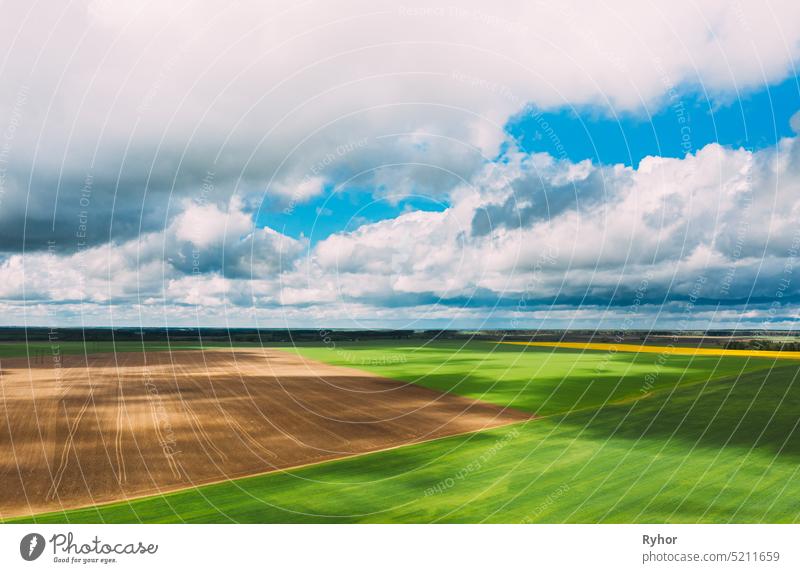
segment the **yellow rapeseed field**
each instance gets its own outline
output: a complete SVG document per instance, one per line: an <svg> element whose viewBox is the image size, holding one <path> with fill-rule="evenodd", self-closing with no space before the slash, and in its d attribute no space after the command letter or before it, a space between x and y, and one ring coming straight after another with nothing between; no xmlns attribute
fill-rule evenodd
<svg viewBox="0 0 800 573"><path fill-rule="evenodd" d="M800 351L769 351L715 348L700 348L669 346L661 346L634 344L610 343L566 342L505 342L505 344L528 346L544 347L621 352L648 353L691 356L741 356L765 358L800 360Z"/></svg>

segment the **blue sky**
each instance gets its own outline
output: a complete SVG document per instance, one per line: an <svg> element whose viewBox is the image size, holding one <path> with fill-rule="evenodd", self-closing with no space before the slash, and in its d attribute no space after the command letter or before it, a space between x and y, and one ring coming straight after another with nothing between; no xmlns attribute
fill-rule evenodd
<svg viewBox="0 0 800 573"><path fill-rule="evenodd" d="M747 91L736 96L729 94L712 98L694 88L671 92L655 105L646 110L618 114L596 107L569 108L552 111L532 110L515 116L506 127L521 148L528 152L545 152L577 162L585 159L604 164L620 163L636 167L645 156L680 157L694 152L710 143L756 150L775 145L782 138L793 135L789 120L800 108L800 79L794 75L777 84ZM557 140L546 134L546 127L551 127Z"/></svg>
<svg viewBox="0 0 800 573"><path fill-rule="evenodd" d="M257 226L274 228L293 238L307 237L313 244L335 233L352 231L363 224L392 219L403 213L412 210L443 212L448 206L446 201L421 195L397 195L387 194L385 190L375 190L368 188L354 188L326 185L324 192L314 200L287 207L281 201L276 201L267 194L263 203L254 218Z"/></svg>

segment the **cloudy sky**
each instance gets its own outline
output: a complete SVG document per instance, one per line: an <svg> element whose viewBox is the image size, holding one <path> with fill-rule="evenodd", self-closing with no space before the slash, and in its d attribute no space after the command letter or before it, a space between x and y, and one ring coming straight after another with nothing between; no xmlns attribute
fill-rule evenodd
<svg viewBox="0 0 800 573"><path fill-rule="evenodd" d="M138 2L3 2L0 32L0 309L4 325L175 325L293 327L791 328L797 326L800 303L800 76L800 2L787 1L555 2L240 1Z"/></svg>

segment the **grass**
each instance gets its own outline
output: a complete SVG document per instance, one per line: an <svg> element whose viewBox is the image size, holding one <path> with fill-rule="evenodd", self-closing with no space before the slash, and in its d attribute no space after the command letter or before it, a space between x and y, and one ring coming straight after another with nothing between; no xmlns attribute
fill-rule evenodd
<svg viewBox="0 0 800 573"><path fill-rule="evenodd" d="M474 343L456 354L454 345L442 344L423 350L382 346L349 348L346 355L323 348L298 350L306 355L352 363L395 353L409 354L403 364L359 364L363 368L397 378L416 378L425 385L449 389L550 414L544 418L500 428L283 472L232 481L134 501L40 516L19 521L43 523L124 522L435 522L800 522L800 464L798 364L783 362L771 370L772 363L726 358L670 360L656 371L651 354L645 363L635 354L582 353L569 351L505 350ZM659 372L648 393L640 392L643 376Z"/></svg>
<svg viewBox="0 0 800 573"><path fill-rule="evenodd" d="M503 406L509 406L545 416L601 406L606 403L638 398L646 393L772 367L775 360L737 357L663 355L573 350L520 346L475 341L437 343L424 346L340 344L334 346L296 346L293 351L310 358L338 365L358 368L386 377L409 382L445 392L451 392Z"/></svg>

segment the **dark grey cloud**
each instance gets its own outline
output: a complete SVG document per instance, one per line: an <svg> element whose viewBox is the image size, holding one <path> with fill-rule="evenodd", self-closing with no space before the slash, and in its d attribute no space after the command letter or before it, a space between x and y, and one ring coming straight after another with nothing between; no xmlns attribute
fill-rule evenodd
<svg viewBox="0 0 800 573"><path fill-rule="evenodd" d="M509 186L510 192L503 202L498 204L491 203L476 211L471 226L472 235L477 237L489 235L494 229L509 228L524 228L559 216L565 212L592 208L602 203L608 204L613 201L613 196L628 184L624 177L612 176L609 180L607 173L602 169L593 169L585 178L560 184L554 184L551 177L546 178L532 167L523 176L510 182Z"/></svg>

